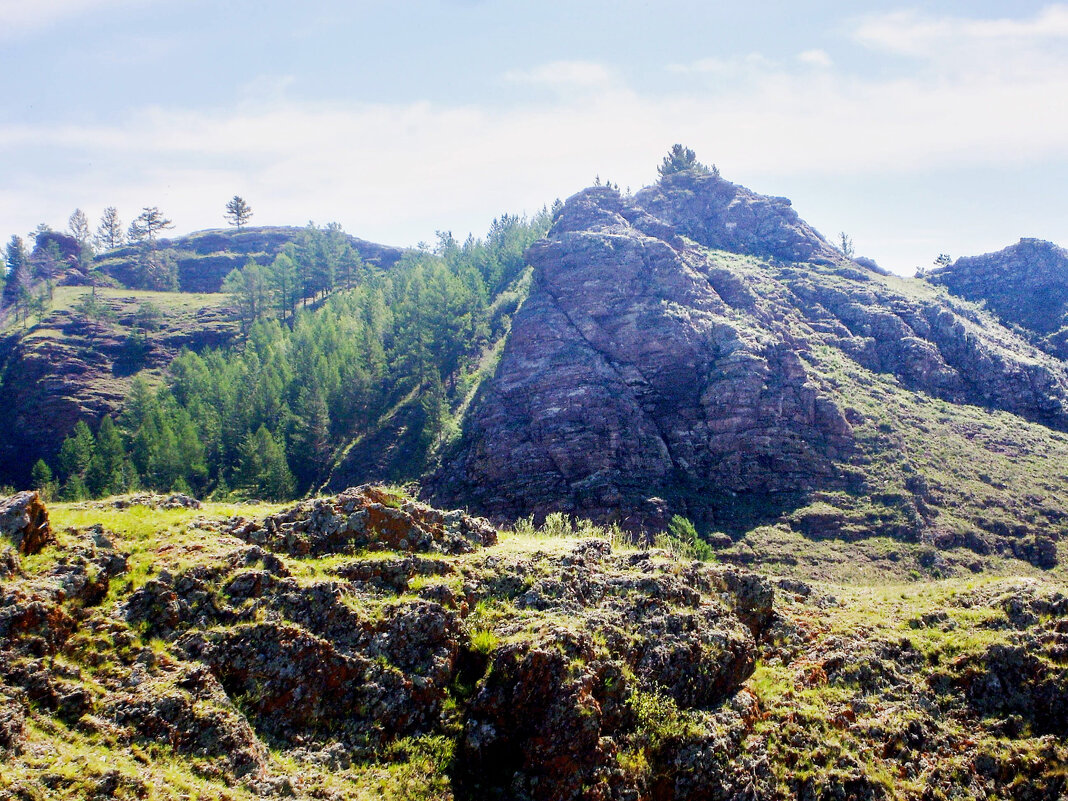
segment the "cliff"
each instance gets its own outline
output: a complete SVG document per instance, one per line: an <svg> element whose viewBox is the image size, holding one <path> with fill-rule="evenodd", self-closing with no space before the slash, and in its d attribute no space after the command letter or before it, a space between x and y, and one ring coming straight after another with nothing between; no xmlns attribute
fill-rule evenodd
<svg viewBox="0 0 1068 801"><path fill-rule="evenodd" d="M941 511L969 518L978 538L994 549L1004 534L984 532L983 511L952 488L971 478L968 470L911 450L919 427L929 436L974 452L978 464L1004 465L1005 447L964 435L956 421L889 415L890 396L907 405L940 400L980 427L1008 415L1022 427L1008 438L1022 450L1031 435L1052 440L1061 455L1068 422L1068 379L1063 366L976 307L933 290L924 282L891 277L843 258L781 199L759 196L714 176L685 171L629 198L606 186L588 189L567 200L547 237L528 250L535 277L531 293L516 316L495 376L483 386L466 420L462 438L429 483L429 495L503 520L558 511L637 527L661 527L672 514L685 514L709 528L741 532L759 523L790 520L795 528L834 537L866 517L869 532L919 541L942 529ZM833 508L821 523L807 510L815 500ZM1064 508L1064 486L1053 487L1049 508Z"/></svg>
<svg viewBox="0 0 1068 801"><path fill-rule="evenodd" d="M982 302L1007 325L1015 327L1044 351L1061 359L1068 359L1068 251L1047 241L1026 238L1000 251L973 257L962 257L946 267L932 271L925 276L931 283L945 287L953 294L970 300Z"/></svg>

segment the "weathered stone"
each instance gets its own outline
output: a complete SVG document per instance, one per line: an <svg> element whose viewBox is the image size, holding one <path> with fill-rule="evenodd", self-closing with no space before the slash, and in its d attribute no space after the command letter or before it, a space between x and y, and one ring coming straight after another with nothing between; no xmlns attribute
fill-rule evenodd
<svg viewBox="0 0 1068 801"><path fill-rule="evenodd" d="M421 503L399 498L381 487L367 485L347 490L335 497L307 500L258 522L235 518L228 526L228 532L257 545L295 556L354 553L359 550L386 550L420 552L461 553L496 542L497 532L487 521L456 511L441 511Z"/></svg>
<svg viewBox="0 0 1068 801"><path fill-rule="evenodd" d="M194 509L202 508L201 502L195 498L181 493L172 493L168 495L164 495L145 493L140 493L121 497L111 500L107 503L114 508L123 509L133 506L143 506L155 509L177 509L181 508Z"/></svg>
<svg viewBox="0 0 1068 801"><path fill-rule="evenodd" d="M49 525L47 510L38 493L33 491L26 491L0 500L0 534L10 541L17 552L24 555L37 553L46 545L54 542L55 538Z"/></svg>
<svg viewBox="0 0 1068 801"><path fill-rule="evenodd" d="M1026 238L998 252L971 257L963 257L940 269L930 271L926 276L928 281L946 287L951 293L970 300L983 302L1008 325L1018 326L1029 333L1033 342L1047 352L1062 359L1068 359L1068 328L1065 317L1068 307L1068 251L1047 241Z"/></svg>
<svg viewBox="0 0 1068 801"><path fill-rule="evenodd" d="M142 663L135 666L123 689L109 696L104 714L118 725L132 728L139 736L163 743L179 753L204 758L224 758L230 776L241 777L262 772L267 754L248 722L234 706L210 671L199 665L175 665L163 670L153 670ZM151 665L151 658L144 661Z"/></svg>
<svg viewBox="0 0 1068 801"><path fill-rule="evenodd" d="M20 748L24 737L26 708L18 692L7 686L0 684L0 754L7 752L17 752Z"/></svg>
<svg viewBox="0 0 1068 801"><path fill-rule="evenodd" d="M866 419L843 405L851 392L868 392L864 385L839 387L825 376L828 361L850 361L872 372L893 376L905 388L954 403L998 409L1055 429L1068 430L1068 376L1065 367L977 309L918 284L915 292L883 272L846 259L795 214L785 199L760 196L716 177L689 172L673 175L629 198L608 187L592 187L567 199L546 238L531 246L526 257L534 269L531 293L516 315L495 375L479 389L459 441L424 487L437 503L462 503L501 522L559 512L646 530L663 529L673 514L685 514L702 528L738 532L806 508L818 490L860 497L876 491L866 485L866 466L892 444L857 441L853 427ZM937 515L924 513L923 477L911 472L902 482L917 489L892 501L902 512L862 525L836 508L808 509L791 522L812 538L863 538L876 534L914 541ZM1053 541L1036 539L1009 550L1036 564L1055 564ZM1020 539L1035 532L1018 532L991 539ZM978 536L972 544L990 549Z"/></svg>
<svg viewBox="0 0 1068 801"><path fill-rule="evenodd" d="M606 188L592 188L569 199L547 239L535 244L526 255L535 269L533 291L517 315L496 375L485 389L465 431L459 452L430 483L435 497L461 500L492 516L506 518L563 511L605 520L617 519L632 527L665 525L672 509L699 517L731 516L729 498L738 492L772 498L844 482L834 463L853 449L850 427L834 402L813 385L793 343L781 330L758 335L759 319L749 328L716 290L713 263L699 250L633 216L637 205ZM746 306L752 293L736 283L731 298Z"/></svg>

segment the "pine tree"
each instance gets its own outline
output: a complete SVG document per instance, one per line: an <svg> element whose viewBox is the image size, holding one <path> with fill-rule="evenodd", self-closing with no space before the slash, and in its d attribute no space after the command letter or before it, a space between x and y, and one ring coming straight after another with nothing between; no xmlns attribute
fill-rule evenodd
<svg viewBox="0 0 1068 801"><path fill-rule="evenodd" d="M59 463L61 472L68 481L72 476L83 480L92 463L95 451L95 440L91 431L84 420L78 420L72 432L62 443L59 456Z"/></svg>
<svg viewBox="0 0 1068 801"><path fill-rule="evenodd" d="M332 452L331 446L329 409L320 384L302 387L295 408L296 431L294 436L293 451L300 454L297 471L302 486L309 486L323 478L329 465Z"/></svg>
<svg viewBox="0 0 1068 801"><path fill-rule="evenodd" d="M298 300L298 277L296 265L293 260L286 251L278 254L269 266L267 270L268 279L276 308L283 323L290 319Z"/></svg>
<svg viewBox="0 0 1068 801"><path fill-rule="evenodd" d="M669 175L685 171L693 171L703 174L713 173L707 166L697 161L695 152L691 149L680 144L675 144L664 158L658 172L661 178L667 177ZM719 174L717 169L714 174Z"/></svg>
<svg viewBox="0 0 1068 801"><path fill-rule="evenodd" d="M232 295L243 330L247 333L255 322L269 311L273 304L271 295L272 277L270 270L250 259L243 268L232 270L225 278L221 290Z"/></svg>
<svg viewBox="0 0 1068 801"><path fill-rule="evenodd" d="M285 500L293 497L295 490L295 480L290 470L282 447L265 426L261 425L254 433L247 436L241 450L240 486L251 496L269 500Z"/></svg>
<svg viewBox="0 0 1068 801"><path fill-rule="evenodd" d="M7 273L3 299L5 305L11 305L15 306L17 318L26 314L26 305L30 298L31 280L29 258L22 238L14 234L5 248L5 259L7 266Z"/></svg>
<svg viewBox="0 0 1068 801"><path fill-rule="evenodd" d="M113 207L107 207L104 211L97 229L96 240L99 247L106 250L117 248L125 244L126 238L117 210Z"/></svg>
<svg viewBox="0 0 1068 801"><path fill-rule="evenodd" d="M151 245L155 244L158 234L164 230L175 227L173 222L163 216L158 207L144 207L141 214L131 223L128 233L130 239L136 242L145 242Z"/></svg>
<svg viewBox="0 0 1068 801"><path fill-rule="evenodd" d="M96 497L123 492L127 490L128 477L125 470L127 461L124 445L112 418L106 415L102 420L96 434L96 445L91 463L86 475L86 484L89 491Z"/></svg>
<svg viewBox="0 0 1068 801"><path fill-rule="evenodd" d="M77 241L80 247L84 250L89 248L91 244L91 234L88 219L84 212L78 207L70 216L68 222L68 228L71 234Z"/></svg>
<svg viewBox="0 0 1068 801"><path fill-rule="evenodd" d="M226 205L226 217L229 223L239 229L246 224L253 214L253 212L251 208L242 197L235 195Z"/></svg>
<svg viewBox="0 0 1068 801"><path fill-rule="evenodd" d="M31 480L33 488L37 490L46 501L52 500L57 491L56 483L52 471L43 459L38 459L31 471Z"/></svg>

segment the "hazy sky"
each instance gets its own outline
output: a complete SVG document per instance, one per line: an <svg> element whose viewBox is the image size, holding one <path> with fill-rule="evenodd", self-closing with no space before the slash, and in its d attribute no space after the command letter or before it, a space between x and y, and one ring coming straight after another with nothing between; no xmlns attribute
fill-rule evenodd
<svg viewBox="0 0 1068 801"><path fill-rule="evenodd" d="M999 249L1027 235L1068 243L1068 4L967 0L907 6L892 2L703 2L396 0L392 2L232 0L0 0L0 236L27 232L41 222L64 229L71 210L81 206L95 224L104 206L115 205L126 223L145 205L158 205L183 232L222 225L225 200L239 193L254 207L253 224L341 223L353 235L400 246L434 240L435 230L482 234L500 212L529 212L591 184L596 175L635 190L656 179L656 165L673 142L684 142L731 180L767 194L789 196L800 214L830 238L842 229L852 235L858 252L904 274L948 251L954 257Z"/></svg>

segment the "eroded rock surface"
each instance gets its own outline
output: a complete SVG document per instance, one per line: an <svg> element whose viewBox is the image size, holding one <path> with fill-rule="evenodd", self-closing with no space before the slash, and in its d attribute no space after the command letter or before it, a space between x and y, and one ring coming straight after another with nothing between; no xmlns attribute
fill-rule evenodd
<svg viewBox="0 0 1068 801"><path fill-rule="evenodd" d="M235 519L228 528L230 532L250 542L278 552L299 556L352 553L358 549L427 552L461 553L496 542L496 532L487 522L458 511L442 511L405 498L379 486L365 485L347 490L336 496L305 501L261 521Z"/></svg>
<svg viewBox="0 0 1068 801"><path fill-rule="evenodd" d="M970 300L983 302L1008 325L1018 326L1030 334L1033 341L1045 351L1061 359L1068 358L1068 252L1050 242L1037 239L1026 238L998 252L971 257L961 257L946 267L929 272L926 277L929 282L946 287L951 293Z"/></svg>
<svg viewBox="0 0 1068 801"><path fill-rule="evenodd" d="M38 493L27 491L0 500L0 534L9 541L17 553L25 555L38 553L44 546L54 541L54 536L50 528L47 510Z"/></svg>
<svg viewBox="0 0 1068 801"><path fill-rule="evenodd" d="M677 512L715 529L743 528L803 505L815 489L864 496L880 491L866 485L868 463L894 442L857 442L849 396L872 393L871 383L846 386L826 376L840 360L895 380L896 386L953 403L1006 411L1053 429L1068 430L1068 381L1064 366L975 308L916 281L910 283L846 259L800 219L783 199L762 197L712 175L680 173L629 198L606 186L587 189L566 201L547 237L526 253L534 269L533 290L517 314L495 376L480 389L459 442L427 486L437 502L464 503L493 518L508 519L557 511L655 529ZM891 535L916 539L926 522L915 515L916 522Z"/></svg>

